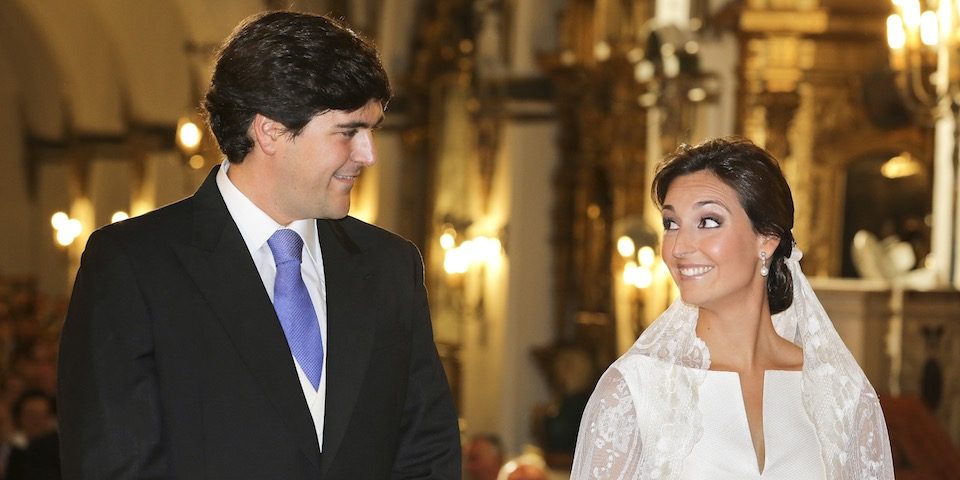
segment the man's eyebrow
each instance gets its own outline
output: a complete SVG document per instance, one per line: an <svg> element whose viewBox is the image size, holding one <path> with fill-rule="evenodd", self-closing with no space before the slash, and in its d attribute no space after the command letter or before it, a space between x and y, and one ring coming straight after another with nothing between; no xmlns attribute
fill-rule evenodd
<svg viewBox="0 0 960 480"><path fill-rule="evenodd" d="M384 120L385 116L380 116L377 122L372 125L366 122L362 121L354 121L335 125L337 128L350 129L377 128Z"/></svg>

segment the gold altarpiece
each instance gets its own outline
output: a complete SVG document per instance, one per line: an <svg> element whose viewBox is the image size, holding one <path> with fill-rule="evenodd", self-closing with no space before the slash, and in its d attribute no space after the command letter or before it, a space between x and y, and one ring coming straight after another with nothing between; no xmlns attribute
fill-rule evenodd
<svg viewBox="0 0 960 480"><path fill-rule="evenodd" d="M885 20L890 8L887 2L878 0L866 2L749 0L745 4L738 23L742 43L741 75L738 117L742 134L762 144L778 158L793 189L796 211L794 234L799 246L804 250L804 267L810 276L840 276L844 250L844 215L847 174L853 162L872 155L889 157L908 151L917 159L926 159L926 172L930 171L931 137L929 128L915 123L892 125L887 112L879 111L877 103L895 104L897 94L894 83L869 82L886 71Z"/></svg>
<svg viewBox="0 0 960 480"><path fill-rule="evenodd" d="M624 284L625 259L616 246L619 238L627 233L636 243L657 250L658 215L648 195L652 172L660 157L680 144L694 142L700 109L715 99L717 83L712 73L700 70L695 31L711 29L706 13L706 2L692 1L690 11L694 26L686 29L656 21L653 2L568 1L560 16L557 50L541 56L541 65L553 81L560 128L561 163L554 175L555 208L553 222L555 285L556 344L540 352L546 364L560 350L571 348L587 353L599 373L623 351L624 337L631 341L667 304L670 285L662 268L644 290Z"/></svg>
<svg viewBox="0 0 960 480"><path fill-rule="evenodd" d="M556 196L553 223L555 266L555 310L558 343L579 345L586 348L599 365L609 364L615 358L614 333L614 225L620 219L642 213L645 204L646 114L636 99L647 90L633 79L634 65L626 57L630 50L641 48L635 39L642 24L649 15L649 8L639 8L619 14L617 24L609 26L597 19L596 4L572 1L563 14L560 35L560 51L543 57L543 64L555 84L560 128L561 160L553 178ZM617 33L612 39L606 36L607 27ZM599 58L596 50L602 44Z"/></svg>

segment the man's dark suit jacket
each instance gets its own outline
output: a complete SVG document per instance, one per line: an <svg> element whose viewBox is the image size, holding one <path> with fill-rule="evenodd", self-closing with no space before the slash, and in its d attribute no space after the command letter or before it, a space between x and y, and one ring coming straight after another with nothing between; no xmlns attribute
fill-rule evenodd
<svg viewBox="0 0 960 480"><path fill-rule="evenodd" d="M318 221L327 299L327 384L322 455L284 333L248 250L218 191L215 168L194 196L140 217L102 228L91 235L83 256L61 339L59 393L62 468L65 480L154 479L268 480L460 478L460 448L456 413L433 340L419 251L409 241L352 218Z"/></svg>

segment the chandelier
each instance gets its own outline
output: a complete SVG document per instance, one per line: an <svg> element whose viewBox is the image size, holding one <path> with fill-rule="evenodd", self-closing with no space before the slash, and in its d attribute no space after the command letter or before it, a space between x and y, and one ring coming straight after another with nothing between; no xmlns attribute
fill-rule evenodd
<svg viewBox="0 0 960 480"><path fill-rule="evenodd" d="M960 109L960 6L960 0L891 0L895 11L887 18L887 38L890 51L890 63L895 75L900 92L921 120L934 122L934 140L933 210L931 229L931 266L936 270L939 284L960 289L960 255L957 251L960 238L960 223L956 218L960 210L960 198L957 194L958 176L957 148L958 132L957 128Z"/></svg>

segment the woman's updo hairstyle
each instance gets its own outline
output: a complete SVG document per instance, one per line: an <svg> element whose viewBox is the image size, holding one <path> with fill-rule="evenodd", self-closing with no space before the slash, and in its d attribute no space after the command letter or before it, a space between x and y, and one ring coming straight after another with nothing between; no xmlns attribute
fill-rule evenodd
<svg viewBox="0 0 960 480"><path fill-rule="evenodd" d="M782 312L792 304L793 298L792 277L784 261L790 255L795 242L791 230L794 223L794 206L791 191L777 161L768 152L746 139L737 137L727 137L708 140L696 146L682 145L675 151L664 158L657 167L651 190L654 203L661 209L668 190L673 181L681 176L701 171L710 171L735 191L756 232L762 235L779 237L780 241L770 260L766 286L771 314Z"/></svg>

